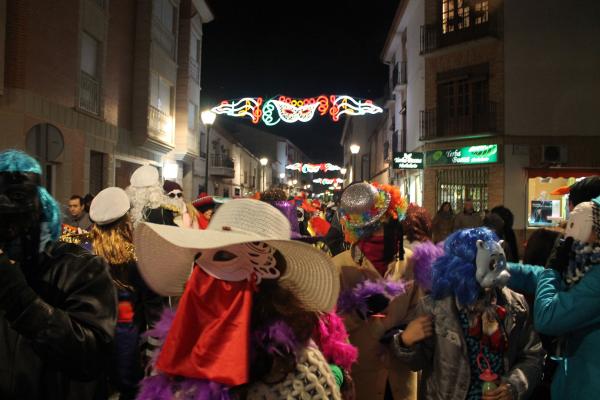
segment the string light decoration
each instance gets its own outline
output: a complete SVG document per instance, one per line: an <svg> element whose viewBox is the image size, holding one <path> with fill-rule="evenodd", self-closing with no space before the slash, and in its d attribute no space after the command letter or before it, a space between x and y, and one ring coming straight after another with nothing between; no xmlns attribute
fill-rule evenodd
<svg viewBox="0 0 600 400"><path fill-rule="evenodd" d="M261 106L264 100L260 97L256 98L247 97L237 100L229 101L225 100L221 102L219 106L214 107L210 110L216 114L223 114L235 117L245 117L247 116L251 118L253 123L257 124L260 120L262 113Z"/></svg>
<svg viewBox="0 0 600 400"><path fill-rule="evenodd" d="M340 184L344 182L344 180L340 178L318 178L313 180L314 183L317 183L325 185L329 185Z"/></svg>
<svg viewBox="0 0 600 400"><path fill-rule="evenodd" d="M299 171L303 173L315 173L320 171L322 172L337 171L342 169L339 166L329 163L312 164L294 163L295 164L290 164L285 167L286 169L295 171Z"/></svg>
<svg viewBox="0 0 600 400"><path fill-rule="evenodd" d="M317 112L322 116L329 114L333 121L338 122L341 115L349 115L353 116L382 113L382 109L369 100L356 99L346 95L321 95L316 97L301 99L295 99L284 96L278 96L263 102L263 98L259 97L255 98L248 97L237 100L224 100L217 106L211 109L214 113L237 117L250 117L256 125L262 118L262 122L269 126L275 125L282 121L286 123L307 122L311 120Z"/></svg>

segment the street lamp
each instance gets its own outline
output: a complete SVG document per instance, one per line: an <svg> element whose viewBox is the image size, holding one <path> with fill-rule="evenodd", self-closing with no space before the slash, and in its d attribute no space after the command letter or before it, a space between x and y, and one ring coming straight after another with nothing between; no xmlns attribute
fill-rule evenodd
<svg viewBox="0 0 600 400"><path fill-rule="evenodd" d="M259 161L262 167L263 181L263 190L266 190L266 168L265 168L268 163L268 158L264 157L262 157Z"/></svg>
<svg viewBox="0 0 600 400"><path fill-rule="evenodd" d="M293 185L295 185L299 182L295 179L292 181Z"/></svg>
<svg viewBox="0 0 600 400"><path fill-rule="evenodd" d="M205 193L209 194L208 186L209 166L210 142L210 129L216 118L216 114L209 110L206 110L201 113L201 119L203 123L207 128L206 147L205 173L204 187Z"/></svg>
<svg viewBox="0 0 600 400"><path fill-rule="evenodd" d="M341 175L345 175L347 171L347 169L345 168L341 168L340 171Z"/></svg>
<svg viewBox="0 0 600 400"><path fill-rule="evenodd" d="M356 154L358 154L360 150L360 146L356 144L351 144L353 145L350 145L351 158L352 166L352 182L356 181L355 176L356 178L355 169L355 160Z"/></svg>

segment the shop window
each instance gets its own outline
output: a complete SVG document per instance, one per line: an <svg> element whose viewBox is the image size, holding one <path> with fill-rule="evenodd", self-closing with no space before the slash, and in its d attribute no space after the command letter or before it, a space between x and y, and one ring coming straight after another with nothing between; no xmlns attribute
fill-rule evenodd
<svg viewBox="0 0 600 400"><path fill-rule="evenodd" d="M565 186L570 186L578 180L584 178L565 178L559 177L555 178L545 177L528 178L528 205L527 209L528 219L528 225L534 227L541 227L556 226L568 217L568 195L552 194L555 190Z"/></svg>
<svg viewBox="0 0 600 400"><path fill-rule="evenodd" d="M442 203L449 202L456 213L463 209L464 199L471 199L473 202L473 206L476 211L481 212L489 208L488 200L489 196L488 192L489 172L489 168L478 168L476 169L449 169L437 171L436 176L437 183L436 187L437 193L437 200L436 209L438 209Z"/></svg>

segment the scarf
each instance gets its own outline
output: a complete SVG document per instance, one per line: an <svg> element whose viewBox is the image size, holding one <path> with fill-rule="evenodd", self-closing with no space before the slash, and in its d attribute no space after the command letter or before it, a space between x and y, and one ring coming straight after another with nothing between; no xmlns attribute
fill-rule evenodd
<svg viewBox="0 0 600 400"><path fill-rule="evenodd" d="M385 275L389 262L389 261L384 259L384 236L371 236L370 238L362 240L358 242L358 246L364 255L373 265L379 273L383 276Z"/></svg>
<svg viewBox="0 0 600 400"><path fill-rule="evenodd" d="M563 277L569 288L571 287L581 280L594 264L600 264L600 243L585 243L578 241L574 241L571 250L568 267L563 273Z"/></svg>

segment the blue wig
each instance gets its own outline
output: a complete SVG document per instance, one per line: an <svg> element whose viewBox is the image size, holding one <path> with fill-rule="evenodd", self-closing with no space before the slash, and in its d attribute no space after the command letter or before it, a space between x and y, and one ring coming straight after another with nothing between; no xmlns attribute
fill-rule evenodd
<svg viewBox="0 0 600 400"><path fill-rule="evenodd" d="M21 151L12 149L0 152L0 172L15 172L32 173L40 175L42 172L39 163L32 157ZM51 239L57 240L61 232L61 219L59 206L55 200L43 186L38 186L38 193L43 215L43 222L47 223Z"/></svg>
<svg viewBox="0 0 600 400"><path fill-rule="evenodd" d="M476 269L477 241L481 240L485 242L499 240L496 234L489 229L484 227L460 230L451 234L444 242L444 255L436 259L432 266L432 297L437 300L450 296L455 296L460 304L467 305L473 304L478 298L480 291L480 286L475 277Z"/></svg>

